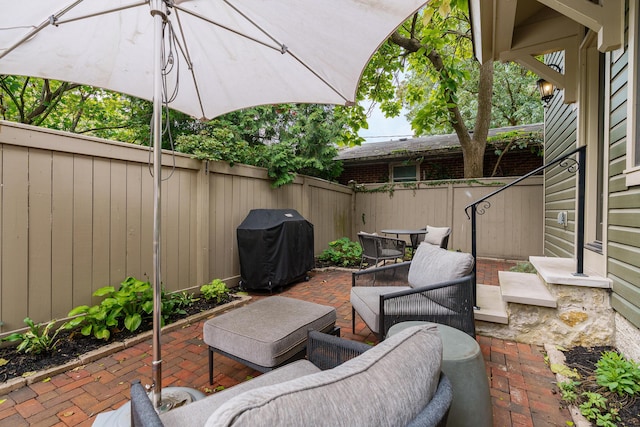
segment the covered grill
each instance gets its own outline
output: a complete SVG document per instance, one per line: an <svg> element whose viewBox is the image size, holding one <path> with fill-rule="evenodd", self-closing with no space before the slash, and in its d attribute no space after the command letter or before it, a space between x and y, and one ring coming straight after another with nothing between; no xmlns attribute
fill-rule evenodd
<svg viewBox="0 0 640 427"><path fill-rule="evenodd" d="M293 209L253 209L237 228L237 235L241 272L240 286L245 289L263 289L272 290L300 280L306 278L307 272L314 267L314 238L313 225Z"/></svg>

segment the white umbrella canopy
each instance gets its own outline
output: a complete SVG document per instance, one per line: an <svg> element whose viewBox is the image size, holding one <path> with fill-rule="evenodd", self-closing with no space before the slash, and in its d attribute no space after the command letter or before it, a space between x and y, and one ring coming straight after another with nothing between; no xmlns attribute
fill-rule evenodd
<svg viewBox="0 0 640 427"><path fill-rule="evenodd" d="M307 103L345 104L354 100L361 72L374 51L397 26L427 0L177 0L168 3L168 25L165 29L164 53L173 53L173 74L167 80L169 94L177 87L178 92L170 107L198 118L212 118L237 109L258 105L294 102ZM154 63L153 58L154 35L150 1L128 0L19 0L0 0L0 74L26 75L74 82L113 90L148 100L153 98ZM44 28L34 37L21 41L42 24ZM80 18L107 11L113 11L84 19Z"/></svg>
<svg viewBox="0 0 640 427"><path fill-rule="evenodd" d="M287 103L349 104L354 102L361 74L372 54L401 23L424 5L426 0L73 0L0 0L0 74L21 75L68 81L107 89L153 101L154 191L154 275L153 401L156 407L161 406L160 303L161 271L160 261L161 111L163 104L197 118L213 118L225 113L257 105Z"/></svg>

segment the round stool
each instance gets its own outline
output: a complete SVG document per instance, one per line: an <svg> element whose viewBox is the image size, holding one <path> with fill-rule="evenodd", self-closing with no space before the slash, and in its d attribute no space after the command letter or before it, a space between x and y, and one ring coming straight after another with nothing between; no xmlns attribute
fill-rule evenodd
<svg viewBox="0 0 640 427"><path fill-rule="evenodd" d="M493 423L492 416L492 406L489 385L483 357L478 343L467 334L457 329L444 325L436 324L443 343L443 353L442 370L451 382L453 390L453 401L451 406L447 423L447 427L477 426L482 427L492 427ZM409 321L393 325L388 331L387 336L391 336L408 327L427 324L429 322Z"/></svg>

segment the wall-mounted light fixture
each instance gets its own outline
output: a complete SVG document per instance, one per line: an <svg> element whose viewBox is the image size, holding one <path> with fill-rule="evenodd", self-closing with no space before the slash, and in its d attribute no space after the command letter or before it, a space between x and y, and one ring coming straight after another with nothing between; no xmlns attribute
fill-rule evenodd
<svg viewBox="0 0 640 427"><path fill-rule="evenodd" d="M555 93L556 87L554 84L542 78L537 81L537 86L539 90L541 99L544 103L548 103L553 97ZM555 64L547 64L547 66L552 68L559 72L562 72L559 66Z"/></svg>

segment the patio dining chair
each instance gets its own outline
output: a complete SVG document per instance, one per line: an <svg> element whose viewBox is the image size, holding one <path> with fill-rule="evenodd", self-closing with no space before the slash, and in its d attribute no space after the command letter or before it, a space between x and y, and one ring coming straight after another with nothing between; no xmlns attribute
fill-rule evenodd
<svg viewBox="0 0 640 427"><path fill-rule="evenodd" d="M359 241L362 248L362 254L360 266L362 270L366 260L373 260L373 265L376 267L381 260L384 264L387 260L394 260L394 263L397 262L398 258L403 259L405 252L406 242L401 239L380 236L376 234L372 234L361 232L358 235Z"/></svg>
<svg viewBox="0 0 640 427"><path fill-rule="evenodd" d="M440 248L447 249L450 235L451 235L451 227L434 227L427 225L425 229L425 236L423 241L440 247Z"/></svg>

